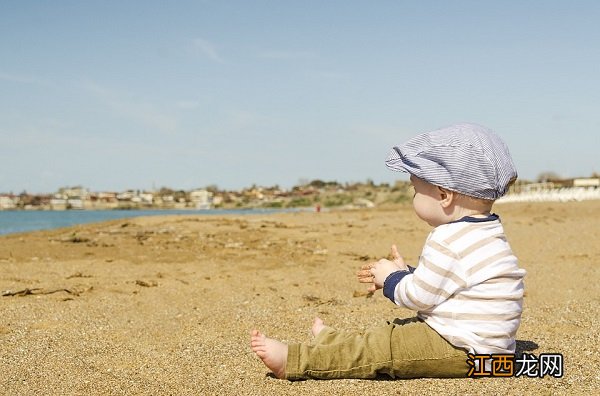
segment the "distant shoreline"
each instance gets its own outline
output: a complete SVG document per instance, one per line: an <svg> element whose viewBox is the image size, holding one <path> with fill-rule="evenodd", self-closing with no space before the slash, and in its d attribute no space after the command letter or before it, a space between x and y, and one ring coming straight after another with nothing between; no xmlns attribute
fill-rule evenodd
<svg viewBox="0 0 600 396"><path fill-rule="evenodd" d="M139 209L117 210L93 210L89 209L81 210L8 210L0 211L0 235L7 235L53 229L114 220L148 216L173 215L195 215L208 216L231 215L242 215L284 213L308 211L302 208L294 208L276 209L270 208L226 209Z"/></svg>

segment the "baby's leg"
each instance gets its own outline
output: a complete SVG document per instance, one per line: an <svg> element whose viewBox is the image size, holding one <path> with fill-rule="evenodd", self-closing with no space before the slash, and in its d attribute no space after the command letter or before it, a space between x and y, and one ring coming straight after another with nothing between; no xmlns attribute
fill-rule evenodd
<svg viewBox="0 0 600 396"><path fill-rule="evenodd" d="M455 347L449 343L440 335L423 321L418 320L398 321L391 337L391 344L393 363L393 376L401 378L412 378L427 377L432 378L465 377L469 369L467 362L467 352L463 349Z"/></svg>
<svg viewBox="0 0 600 396"><path fill-rule="evenodd" d="M338 331L326 326L317 318L312 328L315 339L314 343L289 344L286 366L286 379L304 379L308 378L325 379L354 378L374 378L380 374L392 374L392 362L390 346L390 336L393 325L386 325L370 329L364 332L356 332Z"/></svg>
<svg viewBox="0 0 600 396"><path fill-rule="evenodd" d="M277 340L269 338L257 330L253 330L251 334L251 348L261 359L266 366L273 372L276 377L281 379L285 378L285 372L288 350L288 345Z"/></svg>
<svg viewBox="0 0 600 396"><path fill-rule="evenodd" d="M341 332L325 326L318 317L313 324L312 331L316 338L313 344L287 344L268 338L255 329L252 333L251 343L252 349L278 378L297 379L315 378L320 379L353 378L373 378L381 374L402 378L435 377L465 377L469 367L466 362L466 352L451 345L425 323L418 320L409 320L372 328L364 332Z"/></svg>
<svg viewBox="0 0 600 396"><path fill-rule="evenodd" d="M288 345L277 340L269 338L257 330L253 330L251 334L251 348L261 359L266 366L274 373L276 377L281 379L285 378L285 372L288 350ZM320 318L316 317L314 321L311 329L313 336L317 336L326 326Z"/></svg>
<svg viewBox="0 0 600 396"><path fill-rule="evenodd" d="M326 327L324 323L320 318L316 317L314 320L311 330L314 337L317 337L322 330Z"/></svg>

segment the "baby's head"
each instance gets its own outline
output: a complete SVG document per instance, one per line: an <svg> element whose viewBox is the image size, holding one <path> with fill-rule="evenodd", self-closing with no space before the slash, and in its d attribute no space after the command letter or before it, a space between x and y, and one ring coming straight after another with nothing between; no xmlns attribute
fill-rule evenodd
<svg viewBox="0 0 600 396"><path fill-rule="evenodd" d="M387 167L393 170L410 173L415 190L419 195L419 187L438 205L450 204L443 208L448 220L461 214L485 213L490 210L494 201L506 193L511 183L517 179L517 173L506 144L492 131L480 125L464 123L420 134L403 144L392 149L386 161ZM419 214L417 198L415 194L415 208ZM420 203L434 204L426 199ZM449 203L443 200L447 198L452 198ZM427 218L423 219L432 224ZM436 224L441 222L432 220Z"/></svg>

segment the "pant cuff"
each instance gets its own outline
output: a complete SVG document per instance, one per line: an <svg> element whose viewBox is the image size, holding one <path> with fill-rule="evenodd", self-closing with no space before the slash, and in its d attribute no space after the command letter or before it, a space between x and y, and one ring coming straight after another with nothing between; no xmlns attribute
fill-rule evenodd
<svg viewBox="0 0 600 396"><path fill-rule="evenodd" d="M285 378L289 380L297 379L302 378L300 375L300 344L289 344L288 349L287 360L285 370Z"/></svg>

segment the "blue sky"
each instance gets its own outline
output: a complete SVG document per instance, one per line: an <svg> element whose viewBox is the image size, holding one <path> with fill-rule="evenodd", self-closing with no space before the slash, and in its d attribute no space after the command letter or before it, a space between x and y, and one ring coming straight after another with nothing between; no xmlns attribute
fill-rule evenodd
<svg viewBox="0 0 600 396"><path fill-rule="evenodd" d="M541 172L553 171L564 177L586 176L599 171L600 116L600 2L591 1L218 1L71 1L1 2L0 10L0 192L52 192L64 185L83 185L94 190L148 189L164 186L187 189L213 184L230 189L256 184L289 187L304 179L389 182L406 176L388 171L383 163L389 148L420 132L464 121L477 122L493 129L507 141L522 179L535 179Z"/></svg>

